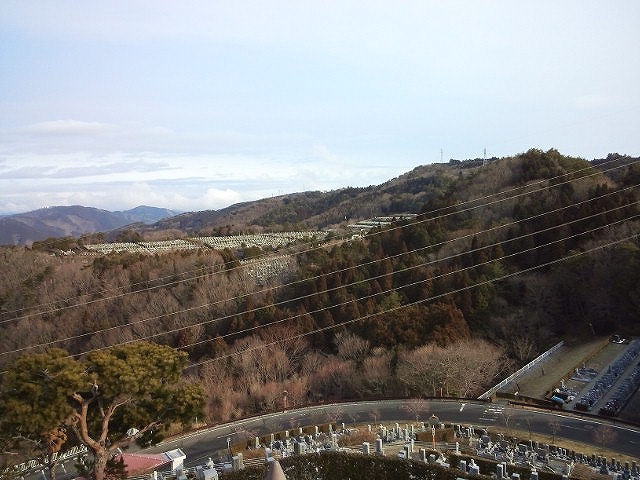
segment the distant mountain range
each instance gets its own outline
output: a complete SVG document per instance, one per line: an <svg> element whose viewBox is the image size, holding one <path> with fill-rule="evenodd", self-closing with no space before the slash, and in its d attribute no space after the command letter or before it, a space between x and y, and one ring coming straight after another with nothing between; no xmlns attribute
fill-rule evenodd
<svg viewBox="0 0 640 480"><path fill-rule="evenodd" d="M419 212L424 204L434 197L439 196L449 183L457 178L460 170L477 167L478 160L444 164L433 164L417 167L413 170L380 185L361 188L348 187L327 192L313 191L295 193L235 204L219 210L209 210L182 213L165 209L142 206L127 211L115 212L80 206L52 207L15 215L0 217L0 245L29 245L34 242L50 238L73 237L99 232L105 233L104 239L108 241L154 236L154 238L170 238L183 235L222 235L266 231L312 230L344 228L347 224L375 216Z"/></svg>
<svg viewBox="0 0 640 480"><path fill-rule="evenodd" d="M50 238L73 237L100 232L104 241L115 241L157 240L202 235L229 235L233 234L299 230L350 230L350 226L359 221L379 216L392 216L440 208L457 202L454 195L463 183L465 192L481 197L497 180L485 181L481 172L487 172L482 165L507 164L510 157L499 159L494 157L487 159L452 160L448 162L423 165L381 184L358 188L348 187L330 191L311 191L295 193L235 204L222 209L182 213L162 208L140 206L130 210L114 212L81 206L52 207L0 218L0 245L29 245L33 242ZM619 182L640 159L611 153L607 158L592 160L589 164L596 169L606 165L604 172L612 181ZM548 155L561 157L557 151L552 150Z"/></svg>
<svg viewBox="0 0 640 480"><path fill-rule="evenodd" d="M77 237L87 233L106 232L132 224L151 224L165 218L177 215L179 212L162 208L147 206L140 206L124 211L110 211L94 208L75 205L77 206L55 206L24 213L0 217L0 245L28 245L35 241L53 237Z"/></svg>

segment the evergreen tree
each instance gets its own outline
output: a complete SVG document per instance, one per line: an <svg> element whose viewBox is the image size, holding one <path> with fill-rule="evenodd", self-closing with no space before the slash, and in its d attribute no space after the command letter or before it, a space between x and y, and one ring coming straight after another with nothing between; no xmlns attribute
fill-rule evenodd
<svg viewBox="0 0 640 480"><path fill-rule="evenodd" d="M43 353L23 355L8 366L2 385L0 400L1 426L3 431L17 431L28 437L41 436L61 425L74 432L79 442L87 446L90 456L86 463L90 479L105 480L105 470L115 451L142 437L157 441L161 438L161 433L172 421L187 425L201 413L205 396L198 385L184 382L180 377L188 356L169 347L143 342L139 342L91 352L81 360L72 359L64 350L53 350Z"/></svg>

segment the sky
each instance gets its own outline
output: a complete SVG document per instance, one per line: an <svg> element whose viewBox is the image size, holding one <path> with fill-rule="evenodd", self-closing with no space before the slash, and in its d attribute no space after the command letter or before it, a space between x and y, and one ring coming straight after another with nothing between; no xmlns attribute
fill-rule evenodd
<svg viewBox="0 0 640 480"><path fill-rule="evenodd" d="M296 192L376 185L423 165L455 159L510 156L535 147L589 160L614 152L640 156L640 3L636 0L538 0L460 0L380 1L372 0L236 1L112 0L101 2L56 0L1 0L0 5L0 214L18 213L55 205L84 205L113 211L148 205L183 211L219 209L236 203Z"/></svg>

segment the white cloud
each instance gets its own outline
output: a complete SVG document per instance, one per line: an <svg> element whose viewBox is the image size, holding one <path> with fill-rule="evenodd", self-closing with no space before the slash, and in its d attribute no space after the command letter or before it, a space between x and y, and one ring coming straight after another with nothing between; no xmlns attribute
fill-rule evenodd
<svg viewBox="0 0 640 480"><path fill-rule="evenodd" d="M54 120L35 123L23 129L22 131L34 135L99 135L116 132L120 130L118 126L111 124L96 122L91 122L72 120Z"/></svg>
<svg viewBox="0 0 640 480"><path fill-rule="evenodd" d="M229 189L219 189L209 188L204 195L191 205L192 209L196 210L203 206L212 206L209 208L218 209L222 206L228 206L239 202L242 200L242 196L239 192Z"/></svg>
<svg viewBox="0 0 640 480"><path fill-rule="evenodd" d="M638 155L640 57L633 48L640 43L637 21L640 5L636 0L621 0L614 5L596 2L543 0L537 3L412 0L400 2L285 0L230 2L199 0L191 2L127 0L96 2L6 0L0 3L0 54L6 67L0 77L0 212L26 205L82 200L91 206L129 208L140 202L181 209L222 208L228 203L303 190L374 185L425 163L451 158L474 158L486 147L490 154L507 155L542 145L558 148L561 152L593 158L614 151Z"/></svg>
<svg viewBox="0 0 640 480"><path fill-rule="evenodd" d="M379 167L352 157L346 157L332 152L324 145L316 144L296 156L282 156L271 154L212 154L208 155L164 154L149 152L137 154L112 153L102 156L86 152L76 152L68 158L64 155L24 154L17 158L9 158L5 165L0 164L0 212L14 212L22 205L21 211L36 209L45 204L81 204L112 210L121 210L144 204L181 210L219 209L235 203L306 190L327 190L350 186L364 186L382 182L416 166Z"/></svg>

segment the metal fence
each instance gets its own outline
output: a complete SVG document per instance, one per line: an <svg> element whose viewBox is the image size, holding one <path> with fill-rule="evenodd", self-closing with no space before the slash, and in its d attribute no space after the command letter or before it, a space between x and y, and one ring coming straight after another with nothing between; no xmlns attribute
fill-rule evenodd
<svg viewBox="0 0 640 480"><path fill-rule="evenodd" d="M485 400L489 398L493 394L517 378L524 373L536 366L559 349L564 345L564 341L560 341L560 342L534 359L502 381L478 397L478 399Z"/></svg>

